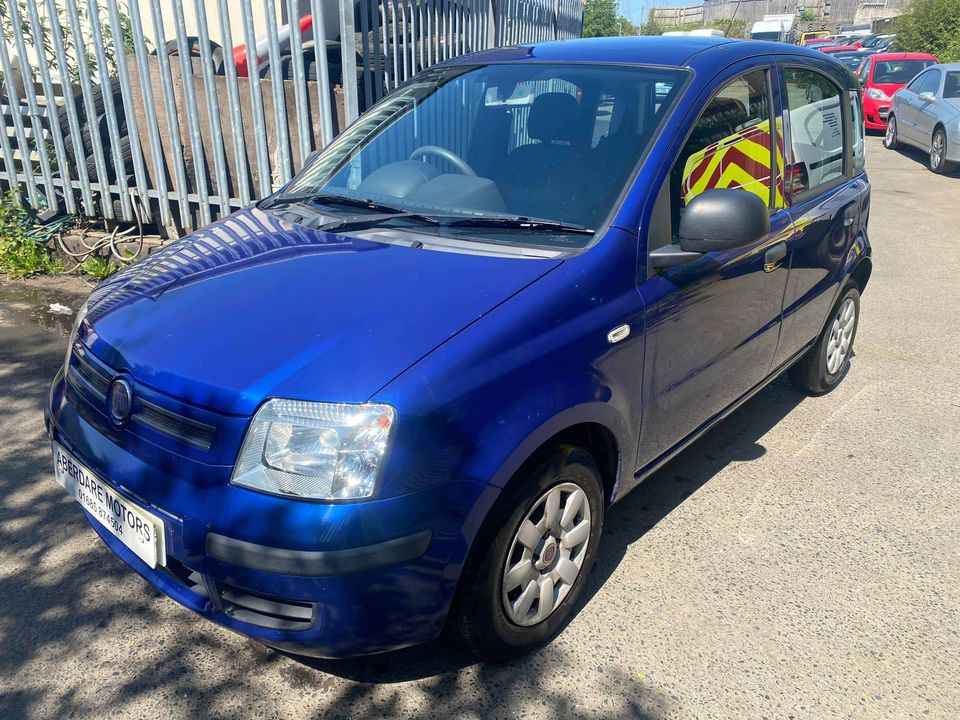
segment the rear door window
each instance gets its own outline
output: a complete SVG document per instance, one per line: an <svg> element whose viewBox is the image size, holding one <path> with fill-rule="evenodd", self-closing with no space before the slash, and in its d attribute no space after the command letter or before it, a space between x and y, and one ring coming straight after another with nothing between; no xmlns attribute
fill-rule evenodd
<svg viewBox="0 0 960 720"><path fill-rule="evenodd" d="M835 82L819 72L805 68L787 67L784 72L786 101L785 115L788 119L790 144L789 161L786 173L792 192L797 194L814 189L843 177L844 167L845 128L842 105L842 90Z"/></svg>

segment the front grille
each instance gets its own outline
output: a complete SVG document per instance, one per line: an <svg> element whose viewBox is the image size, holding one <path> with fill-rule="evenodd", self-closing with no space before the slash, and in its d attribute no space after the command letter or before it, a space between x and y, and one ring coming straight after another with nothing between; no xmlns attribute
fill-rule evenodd
<svg viewBox="0 0 960 720"><path fill-rule="evenodd" d="M132 416L133 420L178 440L204 450L210 450L215 432L215 427L192 420L168 411L142 399L138 399Z"/></svg>
<svg viewBox="0 0 960 720"><path fill-rule="evenodd" d="M97 399L105 401L112 375L108 374L99 366L94 364L88 357L84 348L78 344L73 352L71 365L68 374L68 378L78 384Z"/></svg>
<svg viewBox="0 0 960 720"><path fill-rule="evenodd" d="M161 407L140 397L134 389L134 405L130 417L132 421L178 441L206 451L210 451L217 427L197 421ZM81 343L76 343L66 378L84 397L95 408L108 418L106 401L110 385L117 373L106 365L93 357Z"/></svg>
<svg viewBox="0 0 960 720"><path fill-rule="evenodd" d="M218 584L218 590L224 613L237 620L270 629L288 631L299 631L309 629L314 623L315 604L311 603L287 600L280 600L257 594L224 584Z"/></svg>
<svg viewBox="0 0 960 720"><path fill-rule="evenodd" d="M312 603L278 599L244 590L224 583L209 583L216 589L219 608L226 615L237 620L264 628L286 631L300 631L308 629L314 624L316 604ZM190 591L202 597L209 597L204 577L200 573L185 566L168 554L165 566L158 566L157 570ZM218 602L213 602L212 607L216 610Z"/></svg>
<svg viewBox="0 0 960 720"><path fill-rule="evenodd" d="M157 570L189 590L203 597L207 597L207 592L201 574L188 568L171 556L167 554L165 566L158 566Z"/></svg>

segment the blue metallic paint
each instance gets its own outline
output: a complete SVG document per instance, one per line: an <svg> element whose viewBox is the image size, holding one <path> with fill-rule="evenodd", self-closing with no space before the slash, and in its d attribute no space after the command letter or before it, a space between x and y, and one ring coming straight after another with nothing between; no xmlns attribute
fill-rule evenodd
<svg viewBox="0 0 960 720"><path fill-rule="evenodd" d="M133 379L136 394L171 411L218 427L210 452L186 446L132 422L118 430L95 403L57 376L47 406L49 433L108 482L165 519L168 554L217 583L226 583L282 598L319 601L317 621L307 632L280 632L237 621L159 571L152 571L105 531L99 535L125 562L165 593L218 623L278 647L329 657L375 652L431 640L441 630L471 543L496 499L519 467L548 439L573 425L590 424L610 434L616 449L613 501L764 383L814 338L840 285L870 253L865 230L869 187L864 176L848 179L830 192L773 217L771 236L753 246L711 255L646 280L645 266L654 202L672 163L709 95L729 77L782 56L823 65L821 54L779 44L687 38L643 38L554 43L496 50L450 63L535 61L641 63L687 67L693 71L687 87L593 247L560 261L429 252L316 232L251 209L240 211L105 282L93 294L77 347ZM369 501L335 504L287 500L229 485L229 475L250 416L266 398L276 396L315 400L389 403L399 410L394 440L377 496ZM205 556L205 538L209 531L276 548L324 551L374 544L427 529L433 536L424 556L406 563L333 577L293 577L232 566ZM782 240L791 248L783 269L762 273L763 248ZM858 222L836 234L837 214L852 200L862 204ZM607 331L627 322L631 335L616 346L607 343Z"/></svg>

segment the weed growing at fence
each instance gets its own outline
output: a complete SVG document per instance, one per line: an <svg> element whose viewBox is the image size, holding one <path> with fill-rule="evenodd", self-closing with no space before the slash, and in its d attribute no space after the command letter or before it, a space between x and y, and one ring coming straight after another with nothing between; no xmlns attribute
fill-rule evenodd
<svg viewBox="0 0 960 720"><path fill-rule="evenodd" d="M39 242L30 234L31 224L29 217L14 194L8 193L0 198L0 274L5 274L20 278L36 274L45 274L59 272L64 268L61 261L53 257L45 244Z"/></svg>
<svg viewBox="0 0 960 720"><path fill-rule="evenodd" d="M90 256L80 266L81 271L90 278L98 282L103 280L119 270L119 267L108 260L97 256Z"/></svg>

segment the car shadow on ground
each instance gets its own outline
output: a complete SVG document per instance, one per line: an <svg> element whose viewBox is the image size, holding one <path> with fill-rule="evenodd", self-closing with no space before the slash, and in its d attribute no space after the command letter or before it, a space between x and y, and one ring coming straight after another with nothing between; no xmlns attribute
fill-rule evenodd
<svg viewBox="0 0 960 720"><path fill-rule="evenodd" d="M930 154L912 145L901 142L894 152L919 164L929 171ZM960 163L948 172L942 174L948 177L960 177ZM873 131L869 134L882 138L885 134L881 131Z"/></svg>
<svg viewBox="0 0 960 720"><path fill-rule="evenodd" d="M410 692L397 683L417 680L416 697L437 716L523 715L536 705L538 713L558 717L588 716L652 718L670 714L675 701L624 668L596 666L596 696L605 699L603 707L583 708L583 699L549 690L545 680L568 673L567 654L573 651L561 642L506 664L484 664L443 641L378 656L338 661L292 658L236 636L172 606L110 553L90 530L76 506L53 480L49 446L43 429L41 412L52 376L62 361L62 341L39 329L18 337L0 328L0 466L0 552L4 571L0 576L0 678L0 717L37 717L50 714L51 706L59 717L91 718L142 711L142 702L163 701L166 716L201 717L251 714L272 714L270 692L280 687L319 709L299 715L343 715L380 720L409 708ZM727 465L761 457L766 451L758 441L802 400L781 377L620 502L608 512L598 559L580 606L587 604L617 568L629 548ZM95 640L120 626L142 638L150 637L153 647L148 661L121 651L107 653ZM112 678L107 687L91 695L80 690L85 668L99 668L94 675ZM61 679L47 684L21 682L53 662ZM63 563L52 559L64 545L82 544L81 560ZM207 676L211 666L230 669L213 684ZM177 625L175 633L152 630L172 623ZM602 656L602 639L597 639L597 654Z"/></svg>

